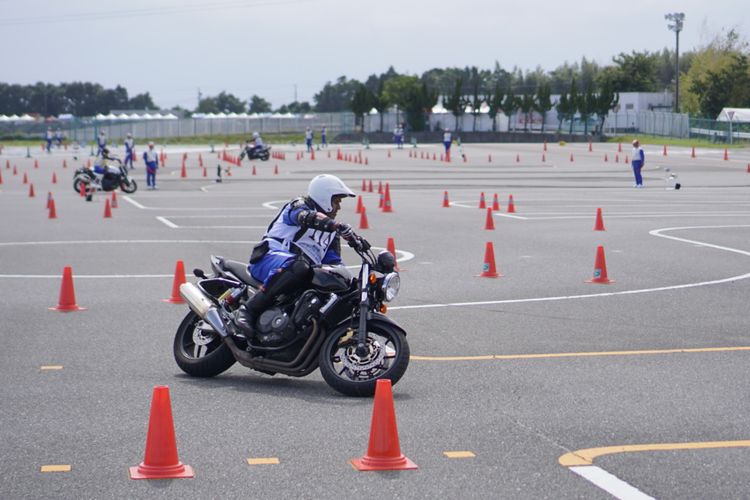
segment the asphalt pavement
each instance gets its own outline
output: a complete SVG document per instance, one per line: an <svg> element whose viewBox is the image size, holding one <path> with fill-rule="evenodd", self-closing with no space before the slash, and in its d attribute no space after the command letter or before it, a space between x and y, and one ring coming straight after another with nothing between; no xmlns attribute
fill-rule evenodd
<svg viewBox="0 0 750 500"><path fill-rule="evenodd" d="M167 147L167 164L157 175L158 190L146 190L143 162L132 171L140 189L130 196L118 191L111 218L104 217L111 194L97 193L89 203L71 188L74 169L91 159L84 151L5 148L0 156L0 302L2 306L0 498L264 498L748 498L750 450L750 334L746 309L750 296L750 150L725 150L646 146L645 188L634 188L627 144L586 144L471 144L453 148L451 162L440 161L442 146L432 144L398 150L388 146L333 146L308 155L298 146L274 145L286 157L231 166L207 146ZM336 174L362 197L370 229L362 229L355 199L345 201L340 217L378 248L395 239L403 287L387 314L405 328L413 357L404 378L393 387L400 450L420 468L406 471L358 472L348 462L367 453L374 400L344 397L328 387L318 372L301 379L257 373L238 365L214 379L196 379L183 374L172 358L172 338L188 307L163 301L171 296L177 261L183 261L190 280L193 267L208 269L211 253L244 261L283 202L305 193L309 180L318 173ZM153 388L168 385L179 459L196 471L193 479L131 481L127 469L143 461ZM63 269L71 266L76 303L86 310L64 313L48 309L59 304ZM491 242L498 278L481 277ZM601 245L609 283L589 283L602 264L596 257ZM380 211L378 188L388 185L393 213ZM500 209L491 213L494 229L487 229L487 208L479 208L482 193L489 208L496 197ZM345 263L356 266L356 255L346 248ZM605 231L594 231L598 207ZM49 218L49 196L55 201L56 219ZM60 472L41 472L45 466L59 466Z"/></svg>

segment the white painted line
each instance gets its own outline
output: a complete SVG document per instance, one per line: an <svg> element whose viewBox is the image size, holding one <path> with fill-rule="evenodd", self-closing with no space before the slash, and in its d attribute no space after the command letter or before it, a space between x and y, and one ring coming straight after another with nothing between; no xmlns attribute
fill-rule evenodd
<svg viewBox="0 0 750 500"><path fill-rule="evenodd" d="M157 216L156 219L164 224L169 227L175 229L180 227L170 221L165 217L161 216Z"/></svg>
<svg viewBox="0 0 750 500"><path fill-rule="evenodd" d="M570 470L615 497L622 500L645 500L649 499L653 500L653 497L647 495L633 486L610 473L596 466L579 466L569 467Z"/></svg>
<svg viewBox="0 0 750 500"><path fill-rule="evenodd" d="M146 209L146 207L133 199L129 196L122 196L122 200L123 199L128 202L135 206L137 208L142 209Z"/></svg>
<svg viewBox="0 0 750 500"><path fill-rule="evenodd" d="M444 303L389 307L390 311L399 310L456 307L468 307L490 305L541 302L608 297L624 295L632 295L715 285L737 281L750 278L750 273L744 274L716 280L661 287L590 294L519 299L512 299L492 301ZM725 225L723 226L695 226L664 228L650 231L649 234L656 236L692 244L696 246L712 248L750 256L750 252L733 248L661 234L666 231L700 229L748 228L750 225Z"/></svg>

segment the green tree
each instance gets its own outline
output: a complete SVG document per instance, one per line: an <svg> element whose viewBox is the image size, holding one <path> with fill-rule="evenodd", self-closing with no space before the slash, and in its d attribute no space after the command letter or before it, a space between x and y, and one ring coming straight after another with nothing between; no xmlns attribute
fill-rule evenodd
<svg viewBox="0 0 750 500"><path fill-rule="evenodd" d="M389 101L398 106L405 111L407 122L411 130L418 131L425 130L426 124L426 116L437 101L437 93L431 90L428 85L415 76L406 76L402 75L388 79L384 86L384 94Z"/></svg>
<svg viewBox="0 0 750 500"><path fill-rule="evenodd" d="M541 132L544 133L547 112L552 109L551 94L550 83L544 82L538 86L535 103L535 108L540 114L542 118Z"/></svg>
<svg viewBox="0 0 750 500"><path fill-rule="evenodd" d="M484 101L483 97L480 94L479 86L479 82L475 81L471 102L472 109L473 123L472 131L476 133L476 123L478 118L481 114L481 107Z"/></svg>
<svg viewBox="0 0 750 500"><path fill-rule="evenodd" d="M345 76L341 76L333 83L327 82L319 93L315 94L313 98L315 105L315 110L319 112L338 112L348 110L354 94L361 82L353 79L349 80Z"/></svg>
<svg viewBox="0 0 750 500"><path fill-rule="evenodd" d="M389 100L389 95L385 91L385 80L381 79L376 92L372 93L372 106L378 111L380 120L379 131L383 133L384 123L384 114L392 104Z"/></svg>
<svg viewBox="0 0 750 500"><path fill-rule="evenodd" d="M619 94L615 93L610 83L605 82L600 88L599 92L595 99L593 113L597 116L599 123L598 129L600 135L603 135L604 122L609 112L617 106L619 102Z"/></svg>
<svg viewBox="0 0 750 500"><path fill-rule="evenodd" d="M578 110L580 105L581 97L578 92L577 84L575 78L573 78L570 87L567 98L568 100L568 104L569 134L572 135L573 123L575 115Z"/></svg>
<svg viewBox="0 0 750 500"><path fill-rule="evenodd" d="M533 111L535 106L535 102L534 95L528 92L524 92L521 96L519 100L519 109L523 114L524 126L523 130L526 131L528 130L528 126L529 114Z"/></svg>
<svg viewBox="0 0 750 500"><path fill-rule="evenodd" d="M502 106L503 113L507 116L509 125L508 126L509 132L511 129L512 119L511 121L512 116L519 108L519 101L517 97L513 94L511 87L508 87ZM513 126L514 131L516 126Z"/></svg>
<svg viewBox="0 0 750 500"><path fill-rule="evenodd" d="M272 106L270 102L263 98L257 95L253 95L250 99L249 107L248 112L261 114L262 113L270 113L272 110Z"/></svg>
<svg viewBox="0 0 750 500"><path fill-rule="evenodd" d="M607 70L609 74L605 77L614 83L614 88L620 92L652 92L661 90L656 83L656 67L657 55L646 52L640 53L634 51L630 54L621 53L617 56L613 57L613 62L617 65Z"/></svg>
<svg viewBox="0 0 750 500"><path fill-rule="evenodd" d="M455 129L459 130L459 119L464 113L467 102L463 96L463 79L460 77L455 80L452 93L444 97L444 107L454 115L455 119Z"/></svg>
<svg viewBox="0 0 750 500"><path fill-rule="evenodd" d="M243 113L247 108L246 103L235 96L233 94L222 91L216 97L216 105L220 111L231 113Z"/></svg>
<svg viewBox="0 0 750 500"><path fill-rule="evenodd" d="M151 97L149 91L144 93L138 94L133 97L129 99L127 108L133 110L154 109L158 109Z"/></svg>
<svg viewBox="0 0 750 500"><path fill-rule="evenodd" d="M496 118L498 113L501 109L504 97L504 93L501 89L500 83L497 83L492 94L487 94L484 99L489 109L488 112L492 119L492 131L495 132L497 131L497 123Z"/></svg>
<svg viewBox="0 0 750 500"><path fill-rule="evenodd" d="M578 110L580 114L580 118L584 125L584 135L588 136L588 126L589 118L595 113L597 96L594 91L593 87L593 83L589 83L585 88L584 92L580 95Z"/></svg>
<svg viewBox="0 0 750 500"><path fill-rule="evenodd" d="M350 104L350 108L355 116L355 126L360 125L364 131L364 116L369 112L372 107L373 96L364 84L359 83L352 97Z"/></svg>

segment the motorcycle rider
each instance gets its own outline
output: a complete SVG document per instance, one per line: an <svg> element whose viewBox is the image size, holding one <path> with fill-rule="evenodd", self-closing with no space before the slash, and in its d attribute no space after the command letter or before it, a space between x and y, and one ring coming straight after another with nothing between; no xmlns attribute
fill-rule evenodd
<svg viewBox="0 0 750 500"><path fill-rule="evenodd" d="M244 159L245 155L247 155L249 160L257 157L254 155L264 148L264 145L262 139L257 131L253 133L253 140L247 139L246 141L245 148L240 155L240 160Z"/></svg>
<svg viewBox="0 0 750 500"><path fill-rule="evenodd" d="M294 290L307 284L311 278L313 265L341 263L340 237L349 240L353 234L351 226L335 221L343 198L356 196L337 176L322 174L313 178L309 184L307 196L296 198L285 204L270 224L260 243L253 248L248 270L255 279L263 282L263 287L235 312L233 322L239 332L249 339L253 335L256 322L261 313L271 305L277 296ZM258 338L263 344L272 345L284 341L278 335L270 334Z"/></svg>

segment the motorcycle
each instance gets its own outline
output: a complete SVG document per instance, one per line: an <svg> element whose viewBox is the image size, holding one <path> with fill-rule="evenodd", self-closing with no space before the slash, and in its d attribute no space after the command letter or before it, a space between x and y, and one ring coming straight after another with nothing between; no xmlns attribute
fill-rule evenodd
<svg viewBox="0 0 750 500"><path fill-rule="evenodd" d="M262 161L268 161L270 157L270 152L271 146L264 145L259 148L248 148L240 154L240 160L247 156L248 160L254 160L258 159Z"/></svg>
<svg viewBox="0 0 750 500"><path fill-rule="evenodd" d="M89 192L92 188L98 190L107 191L113 191L119 187L123 192L131 194L137 191L137 184L135 180L130 177L126 168L118 157L110 157L110 166L104 167L107 173L101 174L97 174L93 170L86 167L80 167L74 172L73 187L76 192L80 193L82 182L85 186L86 192Z"/></svg>
<svg viewBox="0 0 750 500"><path fill-rule="evenodd" d="M385 315L388 303L397 297L400 286L400 275L395 270L395 258L389 251L383 251L376 255L364 238L353 234L348 243L362 259L358 277L342 266L314 266L311 284L305 289L277 297L275 303L258 317L255 335L248 338L236 334L232 322L232 313L262 285L249 274L246 264L212 255L210 259L213 275L207 276L202 269L195 269L196 283L184 282L178 290L190 309L177 329L173 344L173 354L177 364L187 374L197 377L213 377L227 370L236 362L248 368L270 375L278 373L294 377L304 377L319 368L324 379L330 387L348 396L370 396L374 394L377 379L388 378L394 384L400 380L408 367L410 352L405 330ZM257 339L267 338L271 333L283 339L281 345L265 345Z"/></svg>

